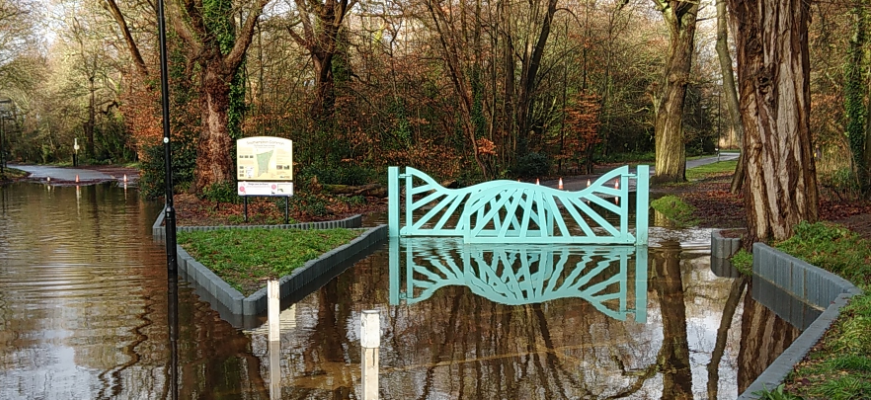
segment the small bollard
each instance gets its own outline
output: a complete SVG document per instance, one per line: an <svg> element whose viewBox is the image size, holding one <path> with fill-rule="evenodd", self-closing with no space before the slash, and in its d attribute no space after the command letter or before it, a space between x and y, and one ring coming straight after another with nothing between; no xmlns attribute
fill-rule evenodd
<svg viewBox="0 0 871 400"><path fill-rule="evenodd" d="M270 341L268 345L270 357L270 367L269 371L270 381L270 400L278 400L281 398L280 357L279 358L280 351L280 341Z"/></svg>
<svg viewBox="0 0 871 400"><path fill-rule="evenodd" d="M379 348L380 346L380 315L378 310L364 310L361 319L361 336L362 358L362 382L363 400L378 400L378 395Z"/></svg>
<svg viewBox="0 0 871 400"><path fill-rule="evenodd" d="M275 279L270 279L267 284L268 309L267 313L269 329L268 336L268 344L270 356L270 400L280 399L281 395L279 354L280 350L280 290L279 281Z"/></svg>
<svg viewBox="0 0 871 400"><path fill-rule="evenodd" d="M280 330L279 326L280 322L279 280L268 280L267 288L268 302L268 317L269 331L268 338L269 342L278 341L280 340Z"/></svg>

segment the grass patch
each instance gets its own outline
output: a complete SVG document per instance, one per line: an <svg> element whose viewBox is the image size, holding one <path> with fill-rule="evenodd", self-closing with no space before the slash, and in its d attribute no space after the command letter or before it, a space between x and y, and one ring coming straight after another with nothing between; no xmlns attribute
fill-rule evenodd
<svg viewBox="0 0 871 400"><path fill-rule="evenodd" d="M859 287L871 283L871 241L865 240L859 235L840 225L822 222L812 224L802 222L794 227L794 235L786 241L775 243L775 247L787 253L802 259L811 264L835 273L851 281Z"/></svg>
<svg viewBox="0 0 871 400"><path fill-rule="evenodd" d="M734 267L741 273L748 276L752 276L752 270L753 258L752 253L748 252L742 248L731 257L731 262Z"/></svg>
<svg viewBox="0 0 871 400"><path fill-rule="evenodd" d="M843 277L863 289L866 293L853 297L821 341L791 375L788 383L789 391L807 398L844 399L871 399L871 293L871 242L842 226L829 223L819 223L811 224L803 222L794 227L794 235L788 240L773 244L776 248Z"/></svg>
<svg viewBox="0 0 871 400"><path fill-rule="evenodd" d="M361 231L348 229L310 230L255 229L249 230L225 230L186 232L178 232L177 241L189 254L211 270L246 297L265 285L266 280L285 275L302 266L308 261L317 258L324 253L349 242L360 235Z"/></svg>
<svg viewBox="0 0 871 400"><path fill-rule="evenodd" d="M721 161L696 167L686 170L686 177L688 181L697 181L716 177L724 175L733 175L737 165L737 160L731 160L729 161Z"/></svg>
<svg viewBox="0 0 871 400"><path fill-rule="evenodd" d="M780 385L773 390L763 390L752 393L760 397L757 397L761 400L803 400L802 397L794 395L788 392L784 392L784 385Z"/></svg>
<svg viewBox="0 0 871 400"><path fill-rule="evenodd" d="M23 178L27 177L29 173L13 168L6 167L3 174L0 174L0 183L8 180L14 180Z"/></svg>
<svg viewBox="0 0 871 400"><path fill-rule="evenodd" d="M685 202L678 197L673 195L667 195L653 201L649 204L653 209L665 215L671 221L679 227L693 226L698 224L698 220L693 217L695 208Z"/></svg>

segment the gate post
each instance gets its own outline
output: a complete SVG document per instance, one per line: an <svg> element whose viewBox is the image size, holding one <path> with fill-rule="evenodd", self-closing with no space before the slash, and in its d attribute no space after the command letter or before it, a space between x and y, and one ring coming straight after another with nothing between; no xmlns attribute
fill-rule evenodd
<svg viewBox="0 0 871 400"><path fill-rule="evenodd" d="M649 182L650 174L648 165L638 165L636 172L636 246L648 246L649 201Z"/></svg>
<svg viewBox="0 0 871 400"><path fill-rule="evenodd" d="M389 237L398 237L400 228L399 213L400 204L399 193L399 176L398 167L390 166L392 167L388 167L388 227Z"/></svg>

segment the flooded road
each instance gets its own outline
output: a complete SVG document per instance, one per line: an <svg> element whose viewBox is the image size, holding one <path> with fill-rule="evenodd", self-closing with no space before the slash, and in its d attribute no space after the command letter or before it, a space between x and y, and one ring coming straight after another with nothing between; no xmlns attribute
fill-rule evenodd
<svg viewBox="0 0 871 400"><path fill-rule="evenodd" d="M381 399L633 399L734 398L799 332L750 299L749 292L731 278L715 276L710 270L707 230L677 231L655 227L651 229L644 307L647 318L642 322L605 313L586 297L559 297L547 301L510 304L463 285L445 285L412 303L390 304L390 253L387 243L335 279L282 312L283 332L276 364L280 366L281 399L360 399L359 321L362 310L381 310ZM134 190L125 191L113 184L53 187L27 182L0 187L0 399L171 399L170 370L173 357L168 320L168 280L164 247L152 242L149 229L162 205L141 201ZM177 369L179 398L240 399L269 399L270 356L265 330L243 331L232 326L196 296L192 287L182 281L178 291ZM619 309L619 298L602 298L606 307ZM628 280L637 277L630 258ZM602 269L621 275L620 265ZM611 279L591 277L591 285ZM720 330L724 310L729 318ZM626 304L635 304L631 290Z"/></svg>

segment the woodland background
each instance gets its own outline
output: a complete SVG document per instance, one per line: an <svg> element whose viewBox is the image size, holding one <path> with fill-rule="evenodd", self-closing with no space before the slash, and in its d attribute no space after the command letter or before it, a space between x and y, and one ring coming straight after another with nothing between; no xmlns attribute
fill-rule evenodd
<svg viewBox="0 0 871 400"><path fill-rule="evenodd" d="M649 0L455 0L387 0L168 0L169 69L175 182L181 189L214 196L236 192L232 181L195 182L198 138L207 134L208 104L225 103L228 138L267 135L293 139L299 182L315 176L322 183L357 185L384 180L386 165L408 165L463 184L497 178L529 178L589 172L594 163L653 159L655 122L671 39L661 3ZM0 0L0 99L9 98L14 106L2 108L7 150L14 161L47 163L71 161L75 137L82 147L78 156L87 163L142 162L144 195L153 197L162 193L162 148L156 0ZM864 1L811 1L809 30L811 103L810 123L821 186L845 196L862 197L863 180L850 148L866 131L868 81L867 6ZM682 114L683 139L687 156L740 147L741 139L730 122L715 45L717 32L715 0L704 0L699 4L692 62ZM225 98L212 92L214 70L229 89ZM236 71L227 63L236 47L242 47ZM259 14L249 33L245 25Z"/></svg>

